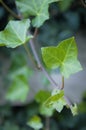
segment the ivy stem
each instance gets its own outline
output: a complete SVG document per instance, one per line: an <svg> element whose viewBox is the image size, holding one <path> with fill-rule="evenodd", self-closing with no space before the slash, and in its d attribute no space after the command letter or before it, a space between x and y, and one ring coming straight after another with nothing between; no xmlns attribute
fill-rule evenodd
<svg viewBox="0 0 86 130"><path fill-rule="evenodd" d="M64 89L64 76L62 76L62 84L61 89Z"/></svg>
<svg viewBox="0 0 86 130"><path fill-rule="evenodd" d="M50 130L50 118L48 117L46 117L45 124L45 130Z"/></svg>
<svg viewBox="0 0 86 130"><path fill-rule="evenodd" d="M45 69L41 63L40 59L39 58L35 48L33 39L32 38L29 42L31 48L34 56L37 63L38 69L40 69L42 72L43 70L43 72L46 76L47 78L53 86L57 88L57 86L59 90L58 84L52 79L52 78Z"/></svg>
<svg viewBox="0 0 86 130"><path fill-rule="evenodd" d="M31 61L34 66L37 66L35 61L30 52L26 44L24 44L25 51L27 52L28 56L29 57Z"/></svg>
<svg viewBox="0 0 86 130"><path fill-rule="evenodd" d="M10 9L3 1L4 0L0 0L0 2L7 11L14 17L18 19L21 19L21 17L19 16Z"/></svg>
<svg viewBox="0 0 86 130"><path fill-rule="evenodd" d="M38 56L34 45L34 40L32 39L30 39L29 43L32 50L34 56L37 63L38 70L39 69L41 69L41 64ZM28 34L29 35L30 35L29 31Z"/></svg>
<svg viewBox="0 0 86 130"><path fill-rule="evenodd" d="M35 39L38 33L38 28L35 28L34 35L34 37Z"/></svg>

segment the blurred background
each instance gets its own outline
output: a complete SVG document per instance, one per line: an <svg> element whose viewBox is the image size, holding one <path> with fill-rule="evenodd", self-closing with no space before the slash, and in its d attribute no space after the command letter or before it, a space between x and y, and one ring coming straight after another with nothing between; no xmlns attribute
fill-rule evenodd
<svg viewBox="0 0 86 130"><path fill-rule="evenodd" d="M40 28L38 31L38 34L36 40L37 44L35 46L40 57L40 48L44 46L48 46L57 45L60 41L72 36L75 36L76 41L78 46L79 56L78 57L83 68L83 70L71 76L70 77L69 79L65 79L65 94L74 102L80 103L80 112L78 116L73 117L69 110L66 110L66 108L64 108L61 114L54 112L54 113L50 119L50 130L86 130L86 94L84 94L83 98L83 94L86 90L86 5L84 0L64 0L63 2L59 2L58 4L55 3L51 4L49 9L50 15L50 19L45 22ZM33 68L31 62L28 58L26 53L23 47L19 47L15 49L9 49L5 47L0 47L0 130L31 130L31 128L30 127L26 125L27 120L32 116L37 114L41 117L44 124L46 124L45 117L39 113L39 106L35 100L34 99L35 94L41 89L45 89L49 90L53 88L52 87L43 74L43 73ZM22 99L16 98L16 93L17 89L12 83L12 87L15 87L15 88L14 92L12 89L14 96L9 93L8 92L9 88L11 84L12 76L16 76L16 71L17 69L17 72L20 67L23 69L18 71L22 73L26 76L28 75L29 85L29 90L30 88L26 101L22 103ZM14 19L10 13L0 4L0 32L4 29L7 24L9 20ZM10 8L16 13L17 13L16 5L15 4L15 0L4 0L5 4ZM61 78L58 72L56 73L51 74L52 77L60 84L61 84ZM10 100L13 96L13 99L10 103L6 98L6 94L8 93L8 97ZM32 26L30 29L32 34L34 32L34 28ZM29 65L29 69L27 72L27 63Z"/></svg>

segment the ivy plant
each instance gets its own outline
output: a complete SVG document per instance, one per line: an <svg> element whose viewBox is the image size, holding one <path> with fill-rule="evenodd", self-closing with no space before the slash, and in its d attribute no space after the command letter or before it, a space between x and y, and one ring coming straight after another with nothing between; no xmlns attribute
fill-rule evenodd
<svg viewBox="0 0 86 130"><path fill-rule="evenodd" d="M11 11L11 9L5 7L8 5L4 6L5 2L3 5L3 0L0 0L1 4L14 16L19 20L10 20L4 30L0 32L0 46L4 46L12 48L16 48L16 47L24 45L24 47L30 59L32 55L32 57L33 62L37 68L44 72L45 75L53 86L58 88L54 90L51 93L44 90L41 90L36 94L35 99L40 105L40 114L47 116L52 116L52 115L55 109L59 112L61 112L64 106L69 107L74 115L77 114L77 106L75 102L73 106L71 103L68 103L69 99L66 100L63 88L64 88L64 77L68 79L70 75L82 70L82 67L78 59L78 51L75 39L74 37L71 37L60 42L59 45L55 46L42 47L41 50L42 59L45 65L44 67L40 60L40 59L34 45L35 40L37 33L39 27L42 26L45 21L49 19L49 6L51 3L60 1L61 4L61 0L17 0L15 1L17 9L20 14L18 15ZM10 87L6 96L7 99L12 101L16 100L25 101L26 98L29 90L28 77L29 73L27 72L29 71L27 66L20 66L20 68L16 69L13 73L13 75L11 74L12 83ZM50 75L45 68L45 66L51 70L54 69L59 69L62 76L62 87L58 87L57 83L52 79ZM33 116L30 121L29 119L28 125L37 130L43 127L41 120L38 116ZM35 31L33 35L31 35L30 30L31 26L35 27ZM31 53L27 45L25 45L29 43L30 46L32 50L32 53ZM32 54L33 52L34 57L35 58L33 58Z"/></svg>

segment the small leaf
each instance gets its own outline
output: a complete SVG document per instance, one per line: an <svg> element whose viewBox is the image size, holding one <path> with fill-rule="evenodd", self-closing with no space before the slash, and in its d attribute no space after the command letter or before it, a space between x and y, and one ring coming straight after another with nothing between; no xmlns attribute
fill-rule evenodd
<svg viewBox="0 0 86 130"><path fill-rule="evenodd" d="M43 60L47 67L52 69L59 68L60 68L60 71L63 76L67 78L72 74L77 72L81 70L82 70L82 68L79 61L78 62L77 55L78 55L76 43L73 36L72 38L71 36L71 38L64 40L57 46L55 47L51 46L53 47L47 47L41 48Z"/></svg>
<svg viewBox="0 0 86 130"><path fill-rule="evenodd" d="M73 104L75 105L70 107L70 108L73 115L74 116L78 114L78 108L76 104Z"/></svg>
<svg viewBox="0 0 86 130"><path fill-rule="evenodd" d="M41 118L38 116L34 116L27 122L27 126L28 125L34 129L37 130L41 129L43 126L42 121L41 123Z"/></svg>
<svg viewBox="0 0 86 130"><path fill-rule="evenodd" d="M35 99L36 101L40 103L44 103L45 100L51 96L49 95L51 95L49 91L43 90L41 90L36 94Z"/></svg>
<svg viewBox="0 0 86 130"><path fill-rule="evenodd" d="M13 21L13 20L9 22L3 32L2 30L0 33L0 46L4 45L5 46L9 47L14 48L21 45L26 43L30 38L32 38L31 34L30 36L27 36L27 31L30 26L30 20L28 19L24 19L26 20L20 20L22 21L18 20L19 21Z"/></svg>
<svg viewBox="0 0 86 130"><path fill-rule="evenodd" d="M62 108L63 110L64 105L66 105L66 103L64 99L64 91L62 90L54 90L54 93L52 93L52 96L47 99L44 103L45 106L50 108L55 109L59 112L61 112Z"/></svg>
<svg viewBox="0 0 86 130"><path fill-rule="evenodd" d="M44 22L46 20L49 18L49 14L48 11L49 5L50 3L60 1L58 0L16 0L16 3L22 14L26 17L31 16L35 16L35 17L32 21L33 26L36 27L40 27Z"/></svg>

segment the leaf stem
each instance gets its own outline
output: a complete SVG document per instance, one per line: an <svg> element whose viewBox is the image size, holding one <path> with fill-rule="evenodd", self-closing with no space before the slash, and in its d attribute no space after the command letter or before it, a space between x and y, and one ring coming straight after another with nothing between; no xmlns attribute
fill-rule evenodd
<svg viewBox="0 0 86 130"><path fill-rule="evenodd" d="M53 86L57 88L58 86L58 85L52 78L45 69L43 65L42 65L37 53L35 48L33 39L32 38L29 42L31 48L36 61L38 66L38 70L39 68L42 72L43 70L43 72L46 76L47 78ZM58 89L59 89L59 88L58 87Z"/></svg>
<svg viewBox="0 0 86 130"><path fill-rule="evenodd" d="M28 56L30 59L33 65L37 67L36 63L29 50L26 44L24 44L25 51L27 52Z"/></svg>
<svg viewBox="0 0 86 130"><path fill-rule="evenodd" d="M62 76L62 84L61 89L64 89L64 76Z"/></svg>
<svg viewBox="0 0 86 130"><path fill-rule="evenodd" d="M33 34L34 38L37 36L38 32L38 28L35 28L34 35Z"/></svg>
<svg viewBox="0 0 86 130"><path fill-rule="evenodd" d="M34 45L34 40L32 39L30 39L29 43L32 50L34 56L37 63L38 70L39 69L41 69L41 64L38 56ZM27 33L30 35L30 32Z"/></svg>
<svg viewBox="0 0 86 130"><path fill-rule="evenodd" d="M48 117L46 117L45 122L45 130L50 130L50 118Z"/></svg>
<svg viewBox="0 0 86 130"><path fill-rule="evenodd" d="M21 17L19 16L10 9L3 1L4 0L0 0L0 2L5 9L14 17L18 19L21 19Z"/></svg>

